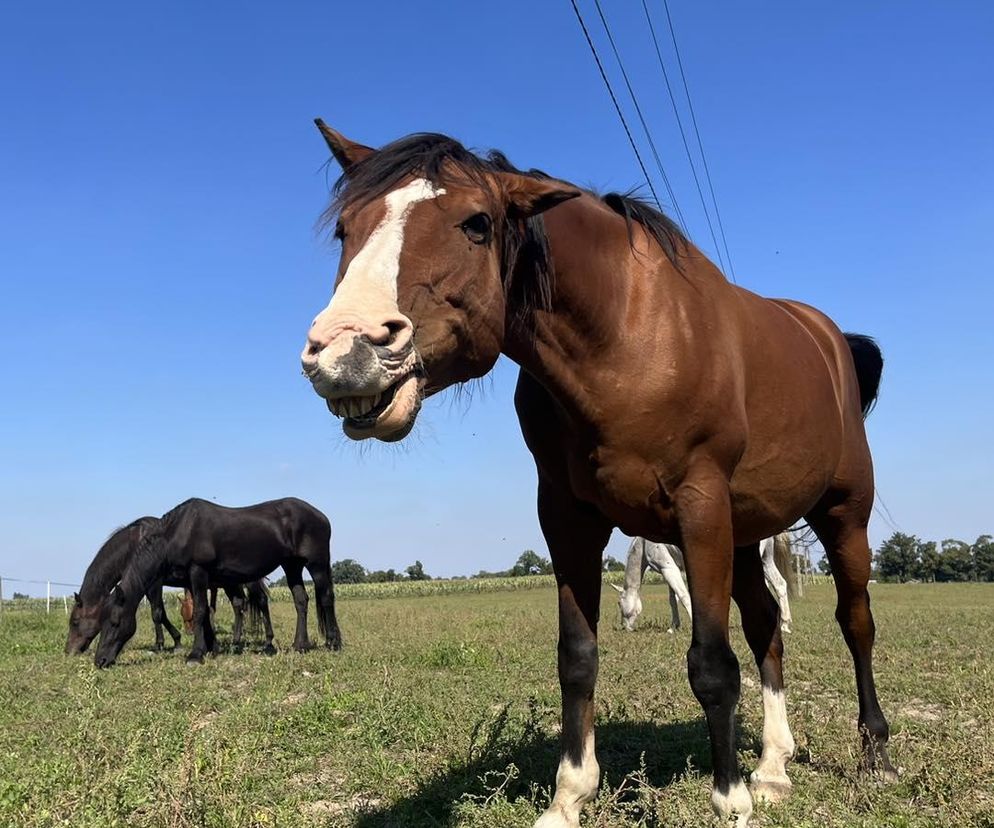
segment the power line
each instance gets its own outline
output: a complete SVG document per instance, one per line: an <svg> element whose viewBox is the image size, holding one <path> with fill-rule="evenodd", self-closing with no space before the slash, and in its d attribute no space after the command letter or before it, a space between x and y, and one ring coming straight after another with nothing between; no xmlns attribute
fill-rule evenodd
<svg viewBox="0 0 994 828"><path fill-rule="evenodd" d="M730 255L710 172L707 163L699 128L677 42L674 28L668 5L668 0L663 0L664 7L676 57L690 112L704 169L715 210L715 214L729 266L729 270L733 281L735 281L734 267Z"/></svg>
<svg viewBox="0 0 994 828"><path fill-rule="evenodd" d="M619 104L611 86L592 40L575 0L570 0L578 21L582 29L599 71L618 115L654 200L659 207L660 203L646 168Z"/></svg>
<svg viewBox="0 0 994 828"><path fill-rule="evenodd" d="M723 271L725 267L720 247L711 218L686 135L680 114L661 52L646 0L641 0L660 67L682 140L707 223L714 247Z"/></svg>
<svg viewBox="0 0 994 828"><path fill-rule="evenodd" d="M661 162L659 155L629 79L623 63L600 4L600 0L594 0L595 5L632 101L654 158L659 172L681 224L686 232L687 225L668 177Z"/></svg>

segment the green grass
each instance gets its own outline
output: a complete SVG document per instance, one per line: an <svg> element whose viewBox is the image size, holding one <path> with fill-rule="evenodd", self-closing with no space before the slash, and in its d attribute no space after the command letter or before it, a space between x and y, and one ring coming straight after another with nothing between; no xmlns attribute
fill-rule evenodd
<svg viewBox="0 0 994 828"><path fill-rule="evenodd" d="M548 801L558 759L559 696L555 669L556 606L552 588L541 584L533 589L480 593L452 589L420 598L403 593L370 601L341 589L337 606L347 648L339 654L222 655L201 667L186 667L183 655L150 653L151 627L144 609L139 633L113 670L97 672L89 659L63 656L65 614L6 610L0 621L0 826L219 826L302 826L527 828ZM782 806L757 807L756 826L994 826L994 587L979 585L873 586L878 629L877 674L881 699L892 726L892 757L903 770L900 783L883 789L857 774L856 704L850 659L832 618L834 601L830 586L817 585L795 604L795 631L787 640L788 705L799 754L790 768L795 795ZM667 602L660 586L645 589L646 613L636 634L620 632L613 590L604 590L597 714L602 795L585 810L584 826L701 826L709 823L709 755L701 715L687 685L685 663L688 634L666 635ZM740 706L740 758L747 771L755 764L762 705L754 669L737 625L733 634L746 681ZM274 603L277 643L286 648L294 630L292 604ZM227 608L218 612L223 642L231 622Z"/></svg>

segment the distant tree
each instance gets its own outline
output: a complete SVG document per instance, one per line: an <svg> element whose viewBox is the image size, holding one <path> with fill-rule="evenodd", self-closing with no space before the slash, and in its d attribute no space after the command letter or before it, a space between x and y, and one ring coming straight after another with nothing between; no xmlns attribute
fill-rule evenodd
<svg viewBox="0 0 994 828"><path fill-rule="evenodd" d="M994 581L994 538L990 535L981 535L971 547L975 578L980 581Z"/></svg>
<svg viewBox="0 0 994 828"><path fill-rule="evenodd" d="M395 570L391 568L385 571L381 570L371 571L367 576L367 581L371 583L394 582L402 579Z"/></svg>
<svg viewBox="0 0 994 828"><path fill-rule="evenodd" d="M13 594L13 600L27 599L30 597L26 594L15 591Z"/></svg>
<svg viewBox="0 0 994 828"><path fill-rule="evenodd" d="M431 576L425 573L422 563L417 559L414 564L407 567L405 571L408 579L412 581L418 581L431 580Z"/></svg>
<svg viewBox="0 0 994 828"><path fill-rule="evenodd" d="M918 554L918 560L914 572L914 576L920 580L926 582L934 582L941 562L941 557L935 542L919 543Z"/></svg>
<svg viewBox="0 0 994 828"><path fill-rule="evenodd" d="M831 575L831 566L827 555L823 555L818 562L818 569L821 574L826 575Z"/></svg>
<svg viewBox="0 0 994 828"><path fill-rule="evenodd" d="M623 571L625 568L625 564L611 556L605 556L603 560L603 571L607 572L618 571Z"/></svg>
<svg viewBox="0 0 994 828"><path fill-rule="evenodd" d="M553 571L549 560L541 557L532 550L527 550L523 552L509 572L512 577L541 574L549 574Z"/></svg>
<svg viewBox="0 0 994 828"><path fill-rule="evenodd" d="M333 563L331 567L331 571L333 582L341 584L348 583L363 583L367 581L367 573L364 567L353 559L343 559Z"/></svg>
<svg viewBox="0 0 994 828"><path fill-rule="evenodd" d="M474 579L499 578L510 576L508 571L495 571L493 572L485 570L481 570L471 576Z"/></svg>
<svg viewBox="0 0 994 828"><path fill-rule="evenodd" d="M876 563L881 579L889 581L906 582L914 577L918 563L920 541L916 536L895 532L890 538L881 545L876 554Z"/></svg>
<svg viewBox="0 0 994 828"><path fill-rule="evenodd" d="M952 539L942 540L940 560L936 570L936 580L946 582L968 581L974 578L974 563L971 545L963 541Z"/></svg>

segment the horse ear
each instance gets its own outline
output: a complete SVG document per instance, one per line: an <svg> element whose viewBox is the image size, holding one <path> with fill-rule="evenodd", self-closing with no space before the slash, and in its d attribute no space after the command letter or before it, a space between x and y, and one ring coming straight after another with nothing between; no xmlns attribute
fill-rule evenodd
<svg viewBox="0 0 994 828"><path fill-rule="evenodd" d="M375 150L367 146L351 141L341 134L327 126L321 118L316 118L315 123L325 141L344 172L348 173L349 169L373 154Z"/></svg>
<svg viewBox="0 0 994 828"><path fill-rule="evenodd" d="M82 606L82 603L78 592L74 592L73 594L75 603L78 605Z"/></svg>
<svg viewBox="0 0 994 828"><path fill-rule="evenodd" d="M620 594L624 592L623 588L622 588L615 584L611 583L610 586L614 589Z"/></svg>
<svg viewBox="0 0 994 828"><path fill-rule="evenodd" d="M510 211L520 217L526 217L539 214L565 201L582 195L580 190L565 183L552 179L535 178L511 173L500 174L508 200Z"/></svg>

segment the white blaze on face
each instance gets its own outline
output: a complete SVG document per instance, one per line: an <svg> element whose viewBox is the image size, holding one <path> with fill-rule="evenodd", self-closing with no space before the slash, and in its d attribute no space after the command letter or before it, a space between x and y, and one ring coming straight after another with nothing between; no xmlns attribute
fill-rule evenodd
<svg viewBox="0 0 994 828"><path fill-rule="evenodd" d="M446 193L445 188L436 188L428 179L418 178L385 196L386 211L382 220L349 264L345 274L327 308L323 313L346 314L364 321L374 321L385 312L397 312L398 293L397 286L405 225L412 209L417 203L433 199Z"/></svg>

